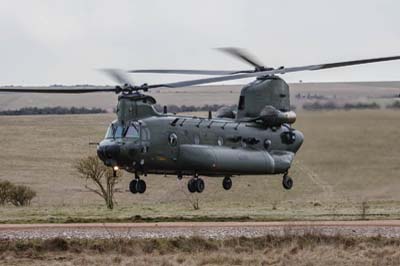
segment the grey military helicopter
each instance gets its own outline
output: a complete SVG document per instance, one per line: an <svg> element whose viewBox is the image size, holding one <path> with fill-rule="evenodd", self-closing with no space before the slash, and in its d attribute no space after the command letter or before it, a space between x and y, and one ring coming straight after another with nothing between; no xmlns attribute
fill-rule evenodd
<svg viewBox="0 0 400 266"><path fill-rule="evenodd" d="M204 78L170 83L150 85L146 83L139 86L134 85L123 71L114 69L103 70L120 85L113 87L95 87L48 89L24 88L0 88L0 91L30 93L75 93L114 92L118 94L117 119L111 123L107 130L105 137L97 146L98 157L108 166L113 167L114 172L121 168L135 175L129 186L131 193L145 193L147 183L140 177L149 174L163 174L175 175L180 179L184 176L192 176L188 182L188 191L201 193L206 186L201 176L223 177L222 187L227 191L233 186L231 177L242 175L283 175L282 184L285 189L292 189L293 181L288 173L295 155L302 145L304 138L302 133L292 127L297 115L290 109L289 86L279 75L292 72L321 70L325 69L400 59L400 56L388 57L294 67L281 67L277 68L265 67L243 51L236 48L223 48L224 51L252 65L254 69L249 70L229 71L214 70L158 69L130 70L130 73L189 74L202 75L217 75L217 77ZM167 107L160 113L155 108L156 101L152 96L142 93L155 88L177 88L252 77L257 79L242 88L236 109L221 108L213 118L210 111L208 117L187 116L168 113Z"/></svg>

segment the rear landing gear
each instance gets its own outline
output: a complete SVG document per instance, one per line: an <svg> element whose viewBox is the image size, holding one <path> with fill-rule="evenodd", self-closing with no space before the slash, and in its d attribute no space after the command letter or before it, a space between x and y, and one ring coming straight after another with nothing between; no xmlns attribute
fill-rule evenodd
<svg viewBox="0 0 400 266"><path fill-rule="evenodd" d="M224 189L226 190L230 190L232 186L232 181L230 177L231 176L225 176L223 180L223 183L222 184Z"/></svg>
<svg viewBox="0 0 400 266"><path fill-rule="evenodd" d="M283 187L287 190L290 190L291 189L293 185L293 181L291 177L287 175L289 174L287 173L285 173L283 177L282 183Z"/></svg>
<svg viewBox="0 0 400 266"><path fill-rule="evenodd" d="M130 192L134 194L139 193L141 194L145 192L146 190L146 184L144 180L140 179L139 175L137 174L135 174L135 179L134 179L130 182L129 187Z"/></svg>
<svg viewBox="0 0 400 266"><path fill-rule="evenodd" d="M198 177L193 177L195 178L191 178L188 182L188 188L189 192L193 193L197 192L199 193L203 192L204 188L205 188L205 184L203 180L204 179L202 179Z"/></svg>

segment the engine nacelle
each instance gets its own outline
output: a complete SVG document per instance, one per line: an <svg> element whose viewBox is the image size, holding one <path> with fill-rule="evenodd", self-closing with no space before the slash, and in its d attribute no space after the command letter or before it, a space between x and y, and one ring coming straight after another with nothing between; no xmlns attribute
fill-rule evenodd
<svg viewBox="0 0 400 266"><path fill-rule="evenodd" d="M272 106L265 106L260 113L260 114L257 118L257 120L262 120L263 123L269 126L278 126L284 124L291 124L295 123L296 119L296 113L292 111L283 112L279 110L278 110Z"/></svg>

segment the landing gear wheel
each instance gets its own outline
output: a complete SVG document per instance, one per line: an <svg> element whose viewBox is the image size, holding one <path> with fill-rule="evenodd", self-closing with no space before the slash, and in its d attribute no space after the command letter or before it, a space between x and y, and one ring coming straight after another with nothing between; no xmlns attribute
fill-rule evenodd
<svg viewBox="0 0 400 266"><path fill-rule="evenodd" d="M282 184L285 189L289 190L291 189L293 185L293 181L291 177L289 177L286 173L283 177L283 179Z"/></svg>
<svg viewBox="0 0 400 266"><path fill-rule="evenodd" d="M192 193L196 192L196 180L193 178L191 178L188 182L188 189L190 193Z"/></svg>
<svg viewBox="0 0 400 266"><path fill-rule="evenodd" d="M146 184L144 180L140 179L138 181L137 179L136 188L137 192L141 193L141 194L145 192L146 190Z"/></svg>
<svg viewBox="0 0 400 266"><path fill-rule="evenodd" d="M222 184L224 189L226 190L230 190L232 186L232 181L230 177L228 176L223 179L223 183Z"/></svg>
<svg viewBox="0 0 400 266"><path fill-rule="evenodd" d="M203 192L204 188L205 188L205 184L203 180L204 179L198 178L197 179L195 184L196 190L199 193Z"/></svg>
<svg viewBox="0 0 400 266"><path fill-rule="evenodd" d="M136 188L137 182L137 180L135 179L133 180L129 183L129 189L131 193L136 194L138 192Z"/></svg>

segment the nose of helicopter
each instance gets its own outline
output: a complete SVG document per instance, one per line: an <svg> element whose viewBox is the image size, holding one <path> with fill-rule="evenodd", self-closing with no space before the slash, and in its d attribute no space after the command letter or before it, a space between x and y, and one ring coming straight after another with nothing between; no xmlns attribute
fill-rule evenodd
<svg viewBox="0 0 400 266"><path fill-rule="evenodd" d="M121 152L121 149L119 144L118 143L100 142L100 143L97 148L97 153L99 158L107 165L111 166L116 163Z"/></svg>

